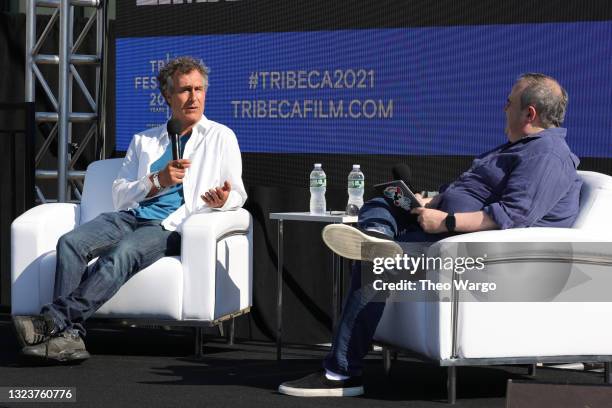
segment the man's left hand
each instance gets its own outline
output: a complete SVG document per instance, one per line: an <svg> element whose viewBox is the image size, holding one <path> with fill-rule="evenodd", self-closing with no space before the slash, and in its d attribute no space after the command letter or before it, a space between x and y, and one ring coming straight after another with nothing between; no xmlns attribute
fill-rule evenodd
<svg viewBox="0 0 612 408"><path fill-rule="evenodd" d="M443 233L448 231L446 227L445 220L448 214L442 211L430 208L418 207L420 208L413 208L411 211L412 214L418 215L417 221L423 230L428 233Z"/></svg>
<svg viewBox="0 0 612 408"><path fill-rule="evenodd" d="M201 195L202 200L206 203L208 207L215 208L222 208L226 201L228 197L231 190L231 184L226 180L223 185L223 186L212 189L205 193Z"/></svg>

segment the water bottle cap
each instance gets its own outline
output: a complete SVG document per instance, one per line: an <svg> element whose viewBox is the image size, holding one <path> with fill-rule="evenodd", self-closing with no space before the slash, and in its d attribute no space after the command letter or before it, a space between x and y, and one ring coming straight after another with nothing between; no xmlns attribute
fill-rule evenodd
<svg viewBox="0 0 612 408"><path fill-rule="evenodd" d="M353 169L355 170L360 169L360 165L358 164L353 164Z"/></svg>
<svg viewBox="0 0 612 408"><path fill-rule="evenodd" d="M320 163L315 163L314 166L316 168L321 168L322 166L322 164Z"/></svg>

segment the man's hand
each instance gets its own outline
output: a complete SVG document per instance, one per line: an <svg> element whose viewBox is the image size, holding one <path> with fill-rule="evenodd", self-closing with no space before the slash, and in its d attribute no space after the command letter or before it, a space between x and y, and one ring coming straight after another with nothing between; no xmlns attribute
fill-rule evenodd
<svg viewBox="0 0 612 408"><path fill-rule="evenodd" d="M164 169L159 172L159 181L163 188L167 187L182 183L183 177L184 179L186 169L190 167L191 163L189 159L179 159L177 160L173 160L169 162Z"/></svg>
<svg viewBox="0 0 612 408"><path fill-rule="evenodd" d="M228 197L231 190L231 184L226 180L222 187L218 187L211 189L207 192L201 195L202 200L206 203L208 207L215 208L219 208L223 206L227 200Z"/></svg>
<svg viewBox="0 0 612 408"><path fill-rule="evenodd" d="M420 204L424 207L429 208L436 208L441 198L441 194L438 194L433 197L424 198L420 193L416 193L415 196Z"/></svg>
<svg viewBox="0 0 612 408"><path fill-rule="evenodd" d="M433 199L431 198L425 198L419 193L414 194L414 195L418 202L424 207Z"/></svg>
<svg viewBox="0 0 612 408"><path fill-rule="evenodd" d="M412 214L418 215L417 221L423 230L428 233L443 233L448 231L445 224L445 220L448 214L445 212L439 210L428 208L421 207L417 208L413 208L411 211Z"/></svg>

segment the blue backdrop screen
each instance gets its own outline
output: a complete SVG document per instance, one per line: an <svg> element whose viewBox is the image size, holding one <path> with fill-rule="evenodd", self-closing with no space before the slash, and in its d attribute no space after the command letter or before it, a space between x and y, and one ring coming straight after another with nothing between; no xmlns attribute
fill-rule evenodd
<svg viewBox="0 0 612 408"><path fill-rule="evenodd" d="M169 113L155 81L160 68L170 58L181 55L191 55L202 59L210 69L210 86L206 96L206 117L227 125L236 132L242 152L303 153L356 153L422 155L475 155L505 141L503 106L514 80L522 72L542 72L557 78L568 91L570 100L565 126L569 129L568 142L578 155L584 157L612 157L612 22L588 22L416 28L340 30L330 31L121 38L116 41L116 150L125 151L134 133L165 122Z"/></svg>

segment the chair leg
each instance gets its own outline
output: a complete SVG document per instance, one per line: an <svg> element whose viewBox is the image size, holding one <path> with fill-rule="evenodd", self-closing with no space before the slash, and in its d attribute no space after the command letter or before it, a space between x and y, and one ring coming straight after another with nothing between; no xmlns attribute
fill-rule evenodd
<svg viewBox="0 0 612 408"><path fill-rule="evenodd" d="M391 355L391 351L387 348L383 347L382 352L383 362L385 374L388 376L390 373L392 362Z"/></svg>
<svg viewBox="0 0 612 408"><path fill-rule="evenodd" d="M604 382L607 384L612 384L612 362L605 362L604 365Z"/></svg>
<svg viewBox="0 0 612 408"><path fill-rule="evenodd" d="M195 354L195 358L198 359L203 359L204 355L203 346L203 329L200 327L196 327L195 330Z"/></svg>
<svg viewBox="0 0 612 408"><path fill-rule="evenodd" d="M535 377L536 375L537 364L535 363L528 366L528 376Z"/></svg>
<svg viewBox="0 0 612 408"><path fill-rule="evenodd" d="M235 318L232 318L230 322L228 335L227 342L228 345L234 345L235 335Z"/></svg>
<svg viewBox="0 0 612 408"><path fill-rule="evenodd" d="M224 325L223 322L221 322L217 324L218 330L219 330L219 334L221 337L225 337L224 329Z"/></svg>
<svg viewBox="0 0 612 408"><path fill-rule="evenodd" d="M447 395L448 403L452 405L456 404L456 388L457 366L449 366L447 369Z"/></svg>

